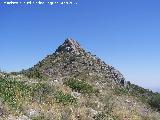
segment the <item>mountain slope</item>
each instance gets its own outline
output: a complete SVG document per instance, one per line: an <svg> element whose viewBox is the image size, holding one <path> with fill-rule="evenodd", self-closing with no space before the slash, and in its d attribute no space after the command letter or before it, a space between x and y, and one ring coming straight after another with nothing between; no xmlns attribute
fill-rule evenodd
<svg viewBox="0 0 160 120"><path fill-rule="evenodd" d="M107 65L107 64L97 57L88 52L88 53L83 49L80 46L77 42L71 39L68 39L60 46L59 47L54 54L47 56L47 57L32 68L29 71L35 70L40 72L40 74L43 74L49 77L55 78L58 77L69 77L75 75L82 75L84 74L88 76L89 75L97 75L100 77L104 77L106 81L107 79L119 84L120 82L123 86L125 81L123 80L125 80L122 74L117 70L116 70L111 66Z"/></svg>
<svg viewBox="0 0 160 120"><path fill-rule="evenodd" d="M160 120L160 113L155 110L151 108L149 100L157 94L126 81L122 74L118 70L102 61L101 59L84 50L79 43L71 39L67 39L63 44L59 46L57 50L52 54L48 56L33 67L29 69L16 73L0 73L0 118L6 120L10 119L12 120L16 119L21 120Z"/></svg>

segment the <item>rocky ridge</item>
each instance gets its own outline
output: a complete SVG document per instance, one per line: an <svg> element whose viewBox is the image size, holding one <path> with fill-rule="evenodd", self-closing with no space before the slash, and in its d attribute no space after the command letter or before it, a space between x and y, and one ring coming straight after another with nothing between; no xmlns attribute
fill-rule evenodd
<svg viewBox="0 0 160 120"><path fill-rule="evenodd" d="M82 74L84 73L90 75L97 75L105 77L105 79L108 79L113 80L117 83L123 85L125 85L126 84L125 79L121 73L113 67L107 64L99 58L89 52L87 52L82 48L78 42L72 39L66 39L64 43L58 47L58 48L55 53L49 56L42 61L38 64L37 64L35 68L39 70L46 75L52 77L56 78L56 76L65 77L70 76L76 74Z"/></svg>

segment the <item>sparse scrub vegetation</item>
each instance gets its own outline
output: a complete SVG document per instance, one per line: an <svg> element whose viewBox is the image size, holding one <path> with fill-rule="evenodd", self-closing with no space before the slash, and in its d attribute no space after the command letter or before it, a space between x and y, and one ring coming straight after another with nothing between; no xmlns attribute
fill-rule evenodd
<svg viewBox="0 0 160 120"><path fill-rule="evenodd" d="M41 73L36 69L32 69L31 67L28 71L24 71L23 69L22 74L23 74L29 78L33 78L44 79L45 77L45 76L41 74L43 73Z"/></svg>
<svg viewBox="0 0 160 120"><path fill-rule="evenodd" d="M22 82L14 80L9 80L0 78L0 97L2 100L2 102L10 106L11 109L16 110L20 112L22 105L24 105L24 102L37 102L41 104L42 103L51 103L56 102L64 104L62 105L67 105L71 104L76 103L76 98L75 98L69 94L64 94L64 93L60 91L56 91L49 85L45 83L39 83L28 85L24 82Z"/></svg>
<svg viewBox="0 0 160 120"><path fill-rule="evenodd" d="M110 95L106 95L105 97L104 95L103 103L105 104L104 109L105 113L110 114L111 113L114 106L114 101L112 96Z"/></svg>
<svg viewBox="0 0 160 120"><path fill-rule="evenodd" d="M114 93L117 95L125 95L129 93L127 89L120 87L122 88L117 87L115 88L114 89Z"/></svg>
<svg viewBox="0 0 160 120"><path fill-rule="evenodd" d="M152 107L157 110L160 111L160 94L156 94L154 95L153 95L149 101L149 103L151 106Z"/></svg>
<svg viewBox="0 0 160 120"><path fill-rule="evenodd" d="M137 85L131 84L130 85L125 88L126 87L118 87L114 88L114 93L117 95L126 95L136 97L141 101L144 103L149 104L149 102L148 102L154 94L153 92L147 89L145 89Z"/></svg>
<svg viewBox="0 0 160 120"><path fill-rule="evenodd" d="M38 83L33 85L32 86L32 92L33 90L32 95L33 100L34 100L40 103L46 102L47 98L50 98L54 96L52 94L56 91L53 89L54 88L49 85L45 83Z"/></svg>
<svg viewBox="0 0 160 120"><path fill-rule="evenodd" d="M63 103L61 104L66 105L76 103L76 99L72 96L70 94L66 94L61 91L57 91L52 87L49 85L45 83L40 83L36 84L33 88L33 92L34 91L32 94L34 99L39 102L42 103L44 102L49 103L53 102L53 100L54 100L59 103Z"/></svg>
<svg viewBox="0 0 160 120"><path fill-rule="evenodd" d="M31 89L27 84L26 86L23 82L19 82L14 80L10 80L0 79L0 97L4 103L8 104L10 106L15 109L16 109L20 108L23 102L24 101L25 101L29 100L30 96Z"/></svg>
<svg viewBox="0 0 160 120"><path fill-rule="evenodd" d="M116 119L115 119L111 116L110 115L103 112L100 112L102 113L98 113L95 117L94 115L94 120L118 120Z"/></svg>

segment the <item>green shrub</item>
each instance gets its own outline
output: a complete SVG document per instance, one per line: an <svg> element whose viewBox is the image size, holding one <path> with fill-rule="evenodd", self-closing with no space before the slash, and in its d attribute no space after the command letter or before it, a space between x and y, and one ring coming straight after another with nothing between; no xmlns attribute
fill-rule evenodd
<svg viewBox="0 0 160 120"><path fill-rule="evenodd" d="M106 114L104 113L98 113L95 117L94 115L94 119L97 120L106 120Z"/></svg>
<svg viewBox="0 0 160 120"><path fill-rule="evenodd" d="M71 88L73 90L77 91L81 93L93 93L97 91L95 90L94 90L92 86L83 81L75 80L76 79L72 79L68 80L68 81L63 84L65 84Z"/></svg>
<svg viewBox="0 0 160 120"><path fill-rule="evenodd" d="M128 90L124 88L118 88L118 87L114 89L114 93L118 95L124 95L128 94Z"/></svg>
<svg viewBox="0 0 160 120"><path fill-rule="evenodd" d="M43 115L36 116L38 117L33 117L32 120L50 120L50 119L46 117L42 114Z"/></svg>
<svg viewBox="0 0 160 120"><path fill-rule="evenodd" d="M160 110L160 94L156 94L150 99L149 103L151 106L152 107L158 110L159 112Z"/></svg>
<svg viewBox="0 0 160 120"><path fill-rule="evenodd" d="M63 103L61 104L66 105L76 103L76 98L75 98L69 94L65 94L62 92L58 92L55 94L55 98L58 103Z"/></svg>

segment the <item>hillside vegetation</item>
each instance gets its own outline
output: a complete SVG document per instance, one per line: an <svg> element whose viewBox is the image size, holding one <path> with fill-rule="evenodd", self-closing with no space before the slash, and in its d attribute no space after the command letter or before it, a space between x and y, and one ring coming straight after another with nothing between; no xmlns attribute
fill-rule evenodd
<svg viewBox="0 0 160 120"><path fill-rule="evenodd" d="M31 68L18 72L14 72L10 73L0 72L0 120L160 120L160 93L154 93L151 91L130 83L129 81L127 82L121 73L113 67L107 64L97 57L86 51L80 47L79 43L71 39L67 39L53 54L49 55L44 59Z"/></svg>

